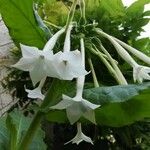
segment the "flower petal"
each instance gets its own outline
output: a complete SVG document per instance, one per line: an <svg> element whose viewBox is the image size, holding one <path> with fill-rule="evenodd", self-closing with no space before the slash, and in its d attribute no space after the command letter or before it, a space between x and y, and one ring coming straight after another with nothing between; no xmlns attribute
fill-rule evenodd
<svg viewBox="0 0 150 150"><path fill-rule="evenodd" d="M23 57L36 57L38 54L38 50L39 52L38 48L24 45L22 44L20 44L21 49Z"/></svg>
<svg viewBox="0 0 150 150"><path fill-rule="evenodd" d="M43 100L45 96L41 93L41 89L40 88L36 88L32 90L26 89L24 90L28 93L28 97L31 98L35 99L38 98Z"/></svg>
<svg viewBox="0 0 150 150"><path fill-rule="evenodd" d="M95 114L94 110L89 110L91 111L86 111L83 115L85 118L95 124L96 124L95 115Z"/></svg>
<svg viewBox="0 0 150 150"><path fill-rule="evenodd" d="M87 106L91 109L94 110L98 108L99 106L100 108L100 105L94 104L84 99L82 99L82 101L83 105Z"/></svg>
<svg viewBox="0 0 150 150"><path fill-rule="evenodd" d="M33 83L33 85L34 85L47 76L45 72L45 65L43 60L39 59L38 59L32 69L31 71L30 69L30 76Z"/></svg>
<svg viewBox="0 0 150 150"><path fill-rule="evenodd" d="M66 109L67 116L69 120L70 123L73 124L79 120L83 113L81 107L82 107L80 102L74 102L73 105L72 105L67 108Z"/></svg>
<svg viewBox="0 0 150 150"><path fill-rule="evenodd" d="M59 109L60 110L65 109L74 103L73 102L71 99L69 99L71 98L65 95L63 95L63 100L61 101L57 104L49 108L54 109Z"/></svg>
<svg viewBox="0 0 150 150"><path fill-rule="evenodd" d="M58 39L63 32L64 34L65 29L63 27L62 29L55 33L49 40L46 44L43 50L44 51L51 51L54 47Z"/></svg>
<svg viewBox="0 0 150 150"><path fill-rule="evenodd" d="M21 70L26 71L30 71L36 60L32 58L22 58L15 64L11 66Z"/></svg>

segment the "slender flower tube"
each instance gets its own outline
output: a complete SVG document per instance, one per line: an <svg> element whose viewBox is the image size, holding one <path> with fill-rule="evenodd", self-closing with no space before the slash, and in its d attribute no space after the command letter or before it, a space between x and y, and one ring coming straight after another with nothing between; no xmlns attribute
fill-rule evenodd
<svg viewBox="0 0 150 150"><path fill-rule="evenodd" d="M65 143L65 145L71 142L73 144L78 144L76 145L80 144L80 142L84 141L92 144L93 146L93 142L90 137L89 137L84 134L83 134L82 130L81 123L78 122L77 125L77 133L75 137L71 140L69 142Z"/></svg>
<svg viewBox="0 0 150 150"><path fill-rule="evenodd" d="M123 59L127 62L132 66L135 65L136 62L134 60L124 48L120 45L109 35L99 29L95 30L101 35L106 38L113 44L116 49L118 53L122 58Z"/></svg>
<svg viewBox="0 0 150 150"><path fill-rule="evenodd" d="M138 58L144 62L150 65L150 57L146 55L140 51L139 51L136 49L132 47L118 39L114 37L113 38L126 49Z"/></svg>
<svg viewBox="0 0 150 150"><path fill-rule="evenodd" d="M26 89L25 87L25 90L28 94L29 99L30 98L37 99L37 98L42 100L46 97L41 93L41 90L45 82L46 78L45 78L41 80L39 86L36 88L32 90Z"/></svg>
<svg viewBox="0 0 150 150"><path fill-rule="evenodd" d="M85 118L94 123L96 123L95 118L94 110L100 106L100 105L93 104L82 98L83 89L84 85L85 76L82 76L77 78L77 87L76 96L73 98L69 97L65 95L63 95L63 100L61 101L57 104L49 108L53 109L57 109L61 110L62 109L66 109L67 116L71 124L73 124L79 120L81 116L85 117ZM85 55L84 42L82 38L80 42L81 44L82 60L80 66L85 68Z"/></svg>
<svg viewBox="0 0 150 150"><path fill-rule="evenodd" d="M55 70L57 70L57 78L64 80L72 80L74 78L88 74L88 73L82 65L81 67L82 57L82 56L79 50L71 51L70 52L71 48L71 31L73 27L73 25L70 25L67 30L64 45L63 52L61 52L61 51L56 54L55 54L54 58L55 66Z"/></svg>
<svg viewBox="0 0 150 150"><path fill-rule="evenodd" d="M135 61L129 54L115 39L109 35L100 30L96 30L97 32L109 40L111 40L109 41L113 44L117 51L120 56L129 64L133 67L133 76L134 82L139 81L137 82L142 83L144 79L149 80L150 80L150 76L149 75L150 71L150 67L142 66L136 63Z"/></svg>
<svg viewBox="0 0 150 150"><path fill-rule="evenodd" d="M66 33L66 38L65 38L63 51L66 52L70 52L71 48L71 31L73 27L72 23L68 28L67 32Z"/></svg>
<svg viewBox="0 0 150 150"><path fill-rule="evenodd" d="M33 85L34 85L47 76L52 77L57 77L57 69L55 69L55 62L53 61L54 57L53 51L52 50L54 47L56 43L56 42L61 34L66 30L64 29L62 29L55 34L54 34L46 44L43 50L44 51L39 50L38 48L34 47L27 46L20 44L22 53L22 58L15 64L11 66L24 71L29 71L30 75Z"/></svg>
<svg viewBox="0 0 150 150"><path fill-rule="evenodd" d="M54 47L58 39L65 31L65 30L63 27L62 29L55 33L49 40L44 47L43 51L48 51L53 50Z"/></svg>
<svg viewBox="0 0 150 150"><path fill-rule="evenodd" d="M144 79L146 80L150 80L150 74L149 76L150 71L150 67L143 66L136 64L136 65L133 69L133 76L134 82L139 81L137 82L142 83Z"/></svg>
<svg viewBox="0 0 150 150"><path fill-rule="evenodd" d="M116 72L119 82L121 85L127 85L128 84L122 73L119 68L115 61L103 46L104 45L100 45L102 50L107 56L113 67Z"/></svg>

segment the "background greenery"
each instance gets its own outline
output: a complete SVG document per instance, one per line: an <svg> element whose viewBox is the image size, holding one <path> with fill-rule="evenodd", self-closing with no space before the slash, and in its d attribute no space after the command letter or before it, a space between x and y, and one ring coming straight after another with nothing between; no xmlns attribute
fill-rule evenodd
<svg viewBox="0 0 150 150"><path fill-rule="evenodd" d="M141 85L130 85L126 87L118 86L111 86L116 84L105 68L102 62L98 61L96 57L91 55L101 87L93 90L92 79L89 75L86 80L87 84L84 93L84 97L99 104L103 104L101 108L97 110L96 115L98 126L90 125L82 119L84 126L84 132L93 138L96 145L92 146L86 143L82 143L78 146L69 144L65 146L63 144L75 136L75 126L69 126L65 113L60 111L48 112L45 108L46 114L43 123L43 128L45 131L45 141L48 149L84 149L112 149L116 150L141 149L145 150L150 148L150 130L149 119L150 113L150 103L147 98L149 95L149 82ZM35 0L36 4L32 10L33 0L0 0L0 12L12 38L18 48L12 51L12 55L14 59L18 59L22 56L20 54L19 43L35 46L41 49L51 35L53 33L58 30L56 26L64 26L72 1L68 0ZM139 0L127 8L123 6L121 0L87 0L86 15L88 23L93 23L93 19L98 22L98 26L107 33L111 34L125 42L149 55L150 45L150 39L148 38L138 39L138 37L143 30L142 27L146 25L149 21L150 11L144 12L144 5L150 2L150 0ZM26 117L19 115L17 120L22 124L27 118L27 115L30 120L38 109L39 102L27 98L27 95L24 90L25 85L29 88L33 88L30 81L28 73L16 70L12 68L10 73L3 83L3 86L8 89L13 93L14 98L20 99L19 101L15 106L10 109L10 113L7 118L5 117L1 119L1 128L0 137L4 136L9 138L0 141L1 145L8 143L11 145L12 149L17 147L18 140L21 133L23 136L28 124L26 127L20 126L21 131L17 131L18 123L14 122L15 115L14 108L16 108L22 112ZM56 81L54 86L51 89L51 93L50 97L52 105L59 101L63 92L69 95L74 95L74 82L70 83L61 81ZM119 63L122 71L130 83L132 83L132 70L117 54L111 44L102 38L101 41L107 49ZM43 142L36 149L42 150L46 149ZM51 79L47 79L48 81L44 90L46 91L51 83ZM60 38L60 42L55 49L56 51L62 47L62 43ZM39 139L42 141L43 133L39 128ZM74 42L71 44L76 48L76 35L73 36ZM77 13L75 17L79 22L79 9L77 6ZM90 32L83 32L87 36L95 36ZM8 148L4 146L2 150ZM38 10L39 16L37 13Z"/></svg>

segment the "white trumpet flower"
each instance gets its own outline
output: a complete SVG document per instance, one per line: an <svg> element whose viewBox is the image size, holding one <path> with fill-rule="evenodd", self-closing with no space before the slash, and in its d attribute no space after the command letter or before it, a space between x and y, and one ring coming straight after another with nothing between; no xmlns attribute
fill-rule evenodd
<svg viewBox="0 0 150 150"><path fill-rule="evenodd" d="M42 100L46 97L41 93L41 90L43 86L46 79L47 78L45 78L41 80L39 86L36 88L32 90L26 89L25 87L25 91L28 93L28 97L33 99L37 99L37 98Z"/></svg>
<svg viewBox="0 0 150 150"><path fill-rule="evenodd" d="M128 46L122 42L116 39L100 30L97 29L98 34L99 33L106 38L113 44L116 49L118 53L127 63L133 67L133 76L134 82L139 81L137 82L142 83L144 79L145 80L150 80L150 74L149 76L150 71L150 67L143 66L136 63L136 62L130 55L121 45L122 45L126 48L130 49L131 51L131 47ZM149 59L147 55L147 57L143 56L145 55L143 54L142 53L140 58L147 61L148 64ZM140 54L140 53L134 50L133 52L132 50L132 54L134 51L138 57ZM146 58L148 59L143 59Z"/></svg>
<svg viewBox="0 0 150 150"><path fill-rule="evenodd" d="M26 89L24 90L28 93L28 97L33 99L37 99L37 98L42 100L46 97L41 93L41 89L38 87L32 90Z"/></svg>
<svg viewBox="0 0 150 150"><path fill-rule="evenodd" d="M54 59L55 65L57 72L57 78L65 80L71 80L80 76L83 76L89 73L86 71L84 66L82 66L82 57L81 52L77 50L73 51L69 51L71 50L71 31L73 27L71 24L67 30L66 36L65 38L63 52L59 52L56 54Z"/></svg>
<svg viewBox="0 0 150 150"><path fill-rule="evenodd" d="M35 47L26 46L21 44L22 58L14 65L12 66L14 67L24 71L29 71L31 79L34 85L42 79L46 77L46 76L55 77L56 75L56 71L54 66L54 62L53 61L54 57L52 49L53 49L56 42L59 37L59 36L66 30L62 29L55 34L52 37L46 44L43 50L44 51L42 51Z"/></svg>
<svg viewBox="0 0 150 150"><path fill-rule="evenodd" d="M77 89L76 96L73 98L69 97L65 95L63 95L63 100L61 101L57 104L49 108L54 109L60 109L58 110L66 109L67 116L71 124L73 124L77 121L83 116L84 117L90 121L94 123L96 123L95 119L95 115L94 110L100 106L100 105L93 104L82 98L83 88L84 86L85 76L81 76L77 78ZM85 68L85 55L84 42L82 38L81 41L81 47L82 57L80 66L84 68Z"/></svg>
<svg viewBox="0 0 150 150"><path fill-rule="evenodd" d="M72 143L73 144L77 144L77 145L81 143L83 141L90 143L93 145L93 142L90 137L89 137L84 134L83 134L82 130L81 123L77 123L77 133L75 137L73 139L66 143L64 144Z"/></svg>
<svg viewBox="0 0 150 150"><path fill-rule="evenodd" d="M114 37L113 37L115 40L127 50L135 56L144 62L150 65L150 57L146 55L140 51L139 51L136 49L127 44L120 40Z"/></svg>
<svg viewBox="0 0 150 150"><path fill-rule="evenodd" d="M93 123L96 124L94 110L99 107L99 105L93 104L90 102L82 98L77 97L77 96L73 98L69 97L70 96L63 95L62 97L63 100L59 102L59 103L49 108L53 109L57 109L59 110L66 109L67 116L71 124L73 124L79 120L82 116L84 117Z"/></svg>
<svg viewBox="0 0 150 150"><path fill-rule="evenodd" d="M150 67L143 66L136 64L138 65L135 65L134 69L133 67L133 76L134 82L139 81L137 82L142 83L144 79L145 80L150 80L150 74L149 76L150 71Z"/></svg>
<svg viewBox="0 0 150 150"><path fill-rule="evenodd" d="M73 51L65 52L59 52L54 56L55 58L54 57L55 67L57 69L55 69L57 73L57 78L65 80L73 80L71 79L76 78L80 76L87 75L88 73L85 69L81 64L82 64L82 59L81 52L77 50Z"/></svg>

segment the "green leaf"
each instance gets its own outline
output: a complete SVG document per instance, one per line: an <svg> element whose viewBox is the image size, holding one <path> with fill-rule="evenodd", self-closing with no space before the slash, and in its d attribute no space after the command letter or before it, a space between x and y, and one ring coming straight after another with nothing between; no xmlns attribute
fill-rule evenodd
<svg viewBox="0 0 150 150"><path fill-rule="evenodd" d="M145 91L144 91L139 94L141 95L138 95L132 98L128 101L117 103L112 103L105 105L100 108L96 110L96 117L97 123L101 125L105 125L109 126L118 127L131 124L137 121L143 120L145 118L149 118L150 116L150 102L148 98L149 96L150 98L150 89Z"/></svg>
<svg viewBox="0 0 150 150"><path fill-rule="evenodd" d="M0 146L1 150L7 150L7 149L9 142L9 135L8 137L9 133L6 126L6 117L1 117L0 120Z"/></svg>
<svg viewBox="0 0 150 150"><path fill-rule="evenodd" d="M143 16L150 16L150 11L145 11L143 14Z"/></svg>
<svg viewBox="0 0 150 150"><path fill-rule="evenodd" d="M136 1L130 6L126 9L127 17L129 17L133 18L139 16L143 13L144 9L144 5L148 4L149 2L150 4L150 0L138 0Z"/></svg>
<svg viewBox="0 0 150 150"><path fill-rule="evenodd" d="M96 104L101 104L101 107L96 110L95 115L96 113L96 118L97 124L101 125L105 125L109 126L118 127L130 124L143 119L147 117L150 117L150 101L146 98L150 97L150 83L144 83L146 84L136 85L117 86L107 87L102 87L98 88L86 89L84 91L84 98ZM46 116L47 120L54 122L63 123L68 122L65 111L53 111L51 110ZM86 121L81 119L81 121L85 122Z"/></svg>
<svg viewBox="0 0 150 150"><path fill-rule="evenodd" d="M15 43L18 45L20 43L31 46L35 46L39 48L43 48L47 40L47 33L45 32L45 28L42 27L36 19L33 8L33 0L0 0L0 12L4 21L6 25L9 30L10 35Z"/></svg>
<svg viewBox="0 0 150 150"><path fill-rule="evenodd" d="M10 143L10 149L13 150L17 149L17 143L18 145L17 138L18 140L17 133L17 129L14 123L13 122L12 118L8 115L7 119L6 120L6 125L8 130L10 134L10 140L9 145Z"/></svg>
<svg viewBox="0 0 150 150"><path fill-rule="evenodd" d="M147 54L148 56L150 53L150 38L141 38L143 39L139 39L133 42L133 47L134 47L143 52Z"/></svg>
<svg viewBox="0 0 150 150"><path fill-rule="evenodd" d="M111 15L109 16L116 17L120 16L120 17L125 15L125 9L121 0L101 0L100 4L102 9L104 9Z"/></svg>
<svg viewBox="0 0 150 150"><path fill-rule="evenodd" d="M102 105L102 104L119 102L123 102L128 100L137 95L139 95L140 91L141 91L149 87L150 85L150 83L146 83L148 84L134 85L135 84L127 85L119 85L115 86L103 87L87 89L84 90L83 97L94 103Z"/></svg>
<svg viewBox="0 0 150 150"><path fill-rule="evenodd" d="M24 116L21 112L16 111L9 113L6 119L6 117L2 117L0 120L0 144L3 146L7 145L7 147L0 150L8 150L8 147L10 147L10 150L17 150L19 145L21 141L23 136L29 127L30 123L31 123L32 119ZM44 142L43 141L44 136L44 132L40 129L39 128L33 140L31 146L30 144L29 150L46 150L46 146Z"/></svg>

